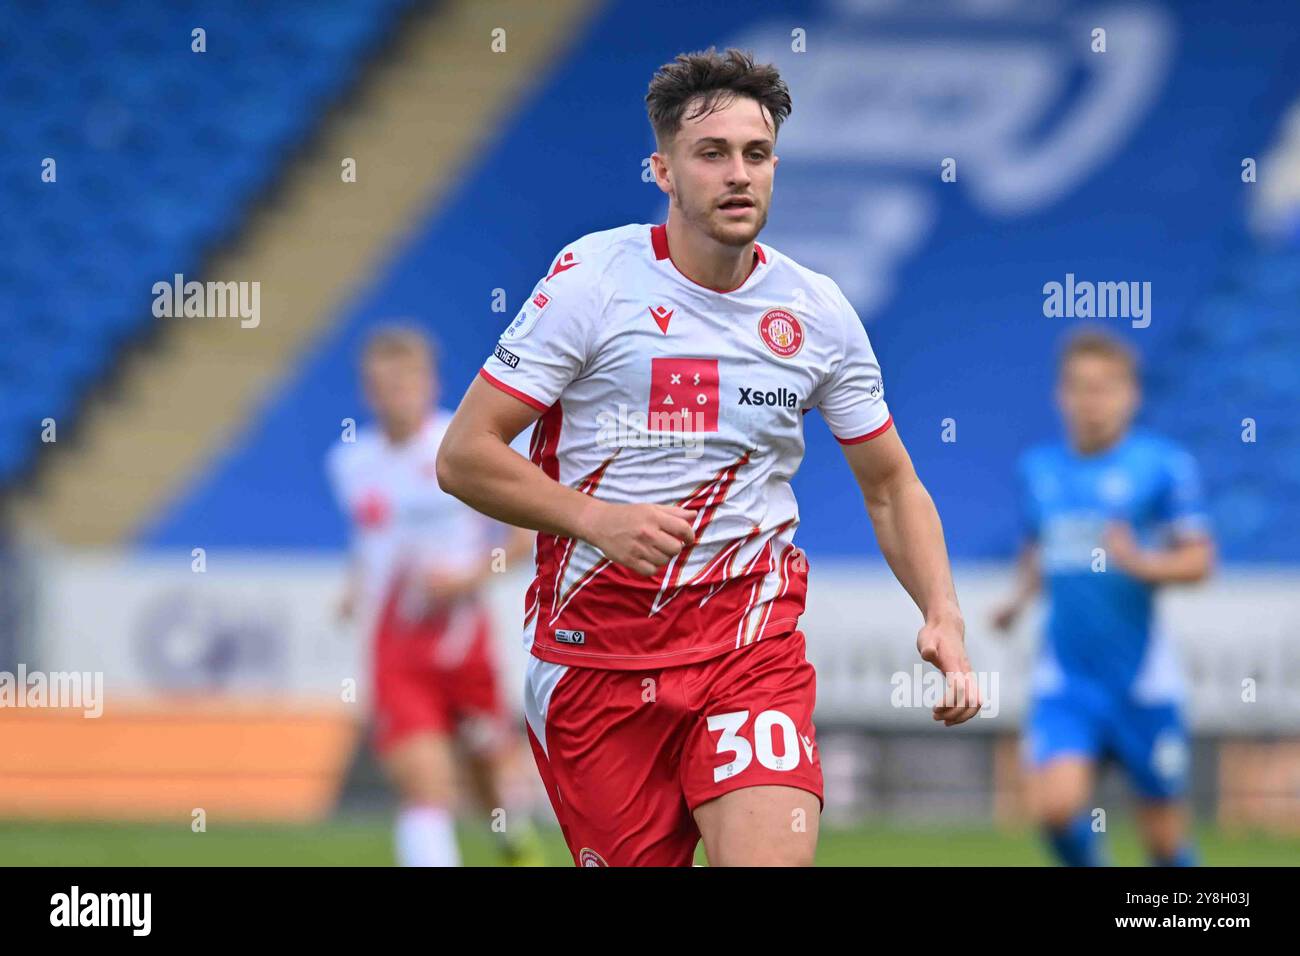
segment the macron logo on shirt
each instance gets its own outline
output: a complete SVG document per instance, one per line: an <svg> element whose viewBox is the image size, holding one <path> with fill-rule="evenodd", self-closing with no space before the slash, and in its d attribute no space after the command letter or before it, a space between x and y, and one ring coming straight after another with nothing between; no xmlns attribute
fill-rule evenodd
<svg viewBox="0 0 1300 956"><path fill-rule="evenodd" d="M656 323L663 333L667 335L669 323L673 315L675 310L669 310L662 306L648 308Z"/></svg>
<svg viewBox="0 0 1300 956"><path fill-rule="evenodd" d="M557 260L553 267L551 273L547 276L547 280L580 264L572 252L565 252Z"/></svg>

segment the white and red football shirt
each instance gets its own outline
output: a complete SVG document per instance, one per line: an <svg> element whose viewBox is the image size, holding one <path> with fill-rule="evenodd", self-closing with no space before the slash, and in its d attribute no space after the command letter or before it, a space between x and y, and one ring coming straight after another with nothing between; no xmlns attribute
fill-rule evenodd
<svg viewBox="0 0 1300 956"><path fill-rule="evenodd" d="M803 414L817 407L841 443L863 442L886 430L891 423L877 360L859 318L836 284L762 244L755 244L753 270L739 288L723 293L701 286L680 273L671 259L665 226L636 224L584 236L563 251L504 334L480 373L488 382L543 412L532 435L531 458L553 479L610 502L671 504L696 510L695 542L650 578L611 563L599 550L582 541L538 535L536 577L528 593L524 627L534 655L551 662L620 669L664 667L704 660L756 641L793 632L805 601L808 564L792 540L800 517L790 483L804 455Z"/></svg>
<svg viewBox="0 0 1300 956"><path fill-rule="evenodd" d="M353 530L353 553L361 574L364 613L372 620L397 586L403 588L401 609L404 616L413 617L434 610L425 606L421 576L436 569L463 571L483 567L503 527L441 490L435 474L436 455L452 414L438 409L429 415L421 429L407 441L396 445L377 427L358 429L355 442L338 442L327 455L327 472L339 505L348 517ZM466 606L458 617L466 617L473 608Z"/></svg>

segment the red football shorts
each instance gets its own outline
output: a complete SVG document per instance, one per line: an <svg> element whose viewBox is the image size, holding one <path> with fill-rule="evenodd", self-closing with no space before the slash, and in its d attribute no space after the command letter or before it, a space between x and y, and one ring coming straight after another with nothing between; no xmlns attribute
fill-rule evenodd
<svg viewBox="0 0 1300 956"><path fill-rule="evenodd" d="M804 633L796 631L788 636L763 640L700 663L641 671L582 668L530 659L525 689L525 710L534 757L577 866L691 866L700 835L692 814L696 807L727 792L758 785L783 785L809 791L822 800L823 784L813 721L816 673L806 659Z"/></svg>
<svg viewBox="0 0 1300 956"><path fill-rule="evenodd" d="M381 615L374 642L375 747L382 754L411 735L422 732L457 733L471 750L488 751L504 744L510 733L501 704L491 634L491 620L485 608L469 602L412 620L402 619L395 599L389 601Z"/></svg>

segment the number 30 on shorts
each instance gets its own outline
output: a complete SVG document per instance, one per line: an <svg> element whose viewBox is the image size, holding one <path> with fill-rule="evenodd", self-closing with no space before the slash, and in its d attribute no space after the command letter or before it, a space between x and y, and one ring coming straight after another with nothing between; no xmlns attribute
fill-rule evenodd
<svg viewBox="0 0 1300 956"><path fill-rule="evenodd" d="M749 710L709 716L706 724L710 731L722 731L717 743L718 754L734 754L730 762L714 768L714 783L719 782L744 772L756 756L761 767L775 771L791 771L798 767L800 760L800 738L794 723L788 715L778 710L764 710L755 719L753 729L753 744L738 733L749 718ZM775 731L779 731L781 755L775 754L773 746ZM804 748L812 760L812 740L804 737Z"/></svg>

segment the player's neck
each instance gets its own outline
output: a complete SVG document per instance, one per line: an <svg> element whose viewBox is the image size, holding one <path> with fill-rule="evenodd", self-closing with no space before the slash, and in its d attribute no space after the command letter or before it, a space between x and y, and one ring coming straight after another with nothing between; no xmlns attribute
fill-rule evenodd
<svg viewBox="0 0 1300 956"><path fill-rule="evenodd" d="M669 251L673 265L684 275L696 283L719 292L733 291L744 283L754 268L756 255L752 242L741 247L729 246L715 240L684 223L681 219L669 214L666 231Z"/></svg>
<svg viewBox="0 0 1300 956"><path fill-rule="evenodd" d="M421 431L424 426L427 416L408 421L396 420L381 421L380 428L388 443L393 446L401 446L407 444Z"/></svg>
<svg viewBox="0 0 1300 956"><path fill-rule="evenodd" d="M1071 446L1075 453L1083 457L1096 457L1104 454L1112 450L1122 443L1127 434L1127 430L1122 430L1105 436L1083 436L1076 433L1071 436Z"/></svg>

